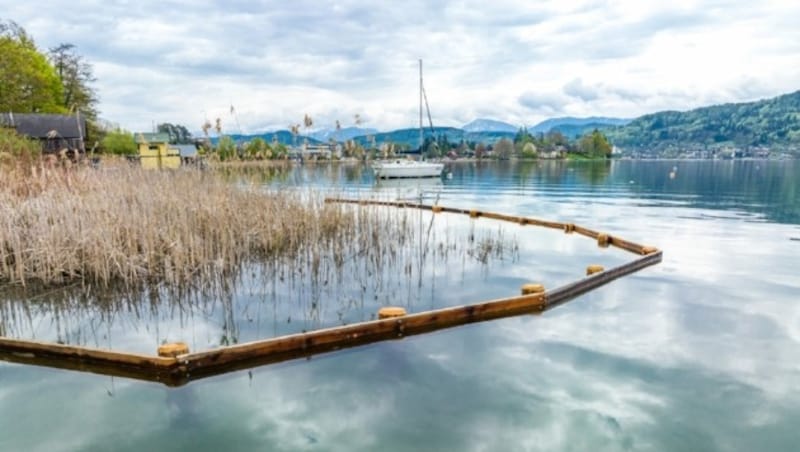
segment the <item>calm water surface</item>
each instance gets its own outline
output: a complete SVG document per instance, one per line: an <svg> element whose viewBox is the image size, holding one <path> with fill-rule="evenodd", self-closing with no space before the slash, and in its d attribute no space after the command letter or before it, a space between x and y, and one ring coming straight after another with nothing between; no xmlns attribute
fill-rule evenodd
<svg viewBox="0 0 800 452"><path fill-rule="evenodd" d="M664 262L601 288L541 316L515 317L222 376L171 389L150 383L0 362L0 451L145 450L489 450L796 451L800 446L800 182L800 165L794 162L620 162L608 163L455 164L443 181L374 183L369 170L350 166L325 166L226 174L233 183L301 190L311 186L342 194L413 199L577 223L664 249ZM414 311L515 294L523 282L540 281L552 288L580 277L587 263L614 265L630 259L621 251L598 249L591 240L539 229L443 215L435 217L409 212L430 251L407 250L397 262L375 267L354 261L341 277L332 271L324 281L311 282L303 274L274 284L262 268L248 268L238 279L200 293L177 294L160 288L122 295L75 288L32 294L6 288L0 296L0 331L6 335L152 353L162 340L186 340L195 351L299 330L369 319L380 304L401 304ZM468 236L498 238L508 249L482 257L465 241Z"/></svg>

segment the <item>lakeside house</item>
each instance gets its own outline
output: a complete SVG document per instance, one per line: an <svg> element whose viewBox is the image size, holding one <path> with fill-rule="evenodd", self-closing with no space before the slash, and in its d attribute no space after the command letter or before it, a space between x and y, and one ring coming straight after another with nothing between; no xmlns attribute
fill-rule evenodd
<svg viewBox="0 0 800 452"><path fill-rule="evenodd" d="M198 150L196 145L192 144L177 144L169 146L177 150L178 150L182 164L187 165L195 164L199 161L200 157Z"/></svg>
<svg viewBox="0 0 800 452"><path fill-rule="evenodd" d="M138 133L134 135L138 150L138 156L141 166L146 169L179 168L181 164L181 151L169 143L170 138L167 133Z"/></svg>
<svg viewBox="0 0 800 452"><path fill-rule="evenodd" d="M87 134L86 119L78 115L44 114L23 114L10 112L8 113L0 113L0 127L12 128L19 134L38 141L41 143L43 154L53 154L62 153L66 157L74 159L86 153L85 141Z"/></svg>
<svg viewBox="0 0 800 452"><path fill-rule="evenodd" d="M290 158L304 160L327 159L331 159L334 155L339 156L341 155L341 148L339 145L321 144L316 145L314 144L305 144L300 147L296 147L290 148Z"/></svg>

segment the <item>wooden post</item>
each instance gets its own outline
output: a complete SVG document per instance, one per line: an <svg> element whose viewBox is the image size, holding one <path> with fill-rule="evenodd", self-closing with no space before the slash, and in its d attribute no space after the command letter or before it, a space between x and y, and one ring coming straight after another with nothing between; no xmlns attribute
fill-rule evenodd
<svg viewBox="0 0 800 452"><path fill-rule="evenodd" d="M187 344L182 342L178 342L174 343L169 343L160 345L157 350L158 356L163 357L176 357L180 355L184 355L189 353L189 348Z"/></svg>
<svg viewBox="0 0 800 452"><path fill-rule="evenodd" d="M400 317L405 316L407 313L405 309L401 307L381 307L378 312L378 318L381 319Z"/></svg>
<svg viewBox="0 0 800 452"><path fill-rule="evenodd" d="M543 293L545 292L545 287L541 284L530 283L524 284L521 288L521 294L524 295Z"/></svg>
<svg viewBox="0 0 800 452"><path fill-rule="evenodd" d="M587 276L604 271L604 267L600 265L594 264L587 266L586 270L586 274Z"/></svg>

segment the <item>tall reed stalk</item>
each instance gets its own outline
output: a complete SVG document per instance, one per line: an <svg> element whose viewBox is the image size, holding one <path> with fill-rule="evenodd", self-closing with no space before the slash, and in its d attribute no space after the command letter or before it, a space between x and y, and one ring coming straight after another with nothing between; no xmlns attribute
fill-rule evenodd
<svg viewBox="0 0 800 452"><path fill-rule="evenodd" d="M223 181L212 172L189 171L151 172L125 167L99 171L86 168L64 168L40 165L0 170L0 280L23 285L31 281L47 284L60 284L78 280L104 285L113 283L136 284L148 281L182 284L200 277L231 271L248 259L278 258L317 253L323 249L336 255L337 249L357 243L365 247L378 246L394 237L402 237L408 224L384 215L370 215L366 209L355 209L336 204L324 204L321 194L244 189Z"/></svg>

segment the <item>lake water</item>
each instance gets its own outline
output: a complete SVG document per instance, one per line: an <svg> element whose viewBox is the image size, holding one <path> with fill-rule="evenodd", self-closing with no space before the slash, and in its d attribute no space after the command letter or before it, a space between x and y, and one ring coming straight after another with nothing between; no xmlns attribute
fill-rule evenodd
<svg viewBox="0 0 800 452"><path fill-rule="evenodd" d="M523 316L477 324L219 376L174 389L152 383L0 362L0 451L145 450L391 450L796 451L800 443L800 165L790 161L617 161L593 163L458 163L447 167L452 176L439 181L374 183L369 170L352 165L227 173L232 183L291 190L320 189L346 195L409 199L575 223L664 249L664 261L576 299L541 316ZM408 212L426 246L422 252L415 244L395 262L372 267L354 260L341 276L332 269L323 283L302 275L277 283L263 275L276 269L248 268L235 280L199 293L176 293L160 288L119 295L74 288L31 294L7 288L0 298L0 331L5 335L152 353L163 340L186 340L194 350L371 318L381 304L399 304L415 311L517 294L522 283L539 281L552 288L580 278L587 264L614 266L633 256L614 249L600 249L590 240L553 231L461 217ZM505 246L481 256L476 247L483 238Z"/></svg>

